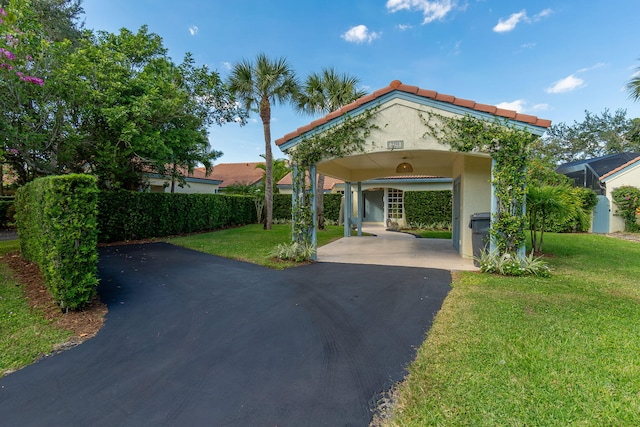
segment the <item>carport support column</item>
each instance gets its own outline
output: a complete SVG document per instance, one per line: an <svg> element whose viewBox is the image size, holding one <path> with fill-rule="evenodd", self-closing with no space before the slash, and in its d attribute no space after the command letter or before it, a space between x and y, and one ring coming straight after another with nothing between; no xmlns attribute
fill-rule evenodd
<svg viewBox="0 0 640 427"><path fill-rule="evenodd" d="M364 211L364 199L362 189L362 183L358 181L357 186L357 199L358 203L357 224L357 235L362 237L362 226Z"/></svg>
<svg viewBox="0 0 640 427"><path fill-rule="evenodd" d="M353 207L352 204L352 193L351 182L345 182L344 201L344 237L351 237L351 219Z"/></svg>
<svg viewBox="0 0 640 427"><path fill-rule="evenodd" d="M493 219L497 216L498 206L497 198L495 194L494 173L496 161L492 158L491 171L491 205L490 226L491 229L493 225ZM489 251L494 252L497 248L493 237L490 236L490 240Z"/></svg>
<svg viewBox="0 0 640 427"><path fill-rule="evenodd" d="M311 235L311 244L313 249L313 253L311 257L312 260L317 260L317 210L316 201L317 183L317 179L316 166L312 165L309 170L311 185L311 199L312 219L313 223L310 231ZM321 188L320 191L324 191Z"/></svg>

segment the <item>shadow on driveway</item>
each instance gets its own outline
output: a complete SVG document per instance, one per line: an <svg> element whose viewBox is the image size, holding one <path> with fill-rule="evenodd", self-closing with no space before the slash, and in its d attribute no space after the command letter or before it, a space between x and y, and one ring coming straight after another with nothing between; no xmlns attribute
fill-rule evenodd
<svg viewBox="0 0 640 427"><path fill-rule="evenodd" d="M367 265L318 263L280 271L196 252L163 243L105 247L100 250L101 299L110 306L105 325L96 337L73 349L45 359L0 379L0 415L3 426L61 425L124 426L158 425L293 426L368 426L379 395L401 380L450 288L450 273L445 270Z"/></svg>

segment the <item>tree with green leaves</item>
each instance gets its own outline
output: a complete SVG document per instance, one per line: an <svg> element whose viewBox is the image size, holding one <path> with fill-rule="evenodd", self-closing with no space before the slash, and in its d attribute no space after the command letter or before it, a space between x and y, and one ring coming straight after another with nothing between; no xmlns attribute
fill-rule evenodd
<svg viewBox="0 0 640 427"><path fill-rule="evenodd" d="M544 137L539 140L533 148L534 154L540 158L547 159L555 164L559 164L579 160L599 157L609 154L632 151L640 151L640 125L636 119L632 120L626 117L626 110L620 109L611 114L608 109L599 115L585 111L585 120L581 122L574 121L573 126L562 123L551 126Z"/></svg>
<svg viewBox="0 0 640 427"><path fill-rule="evenodd" d="M582 189L574 188L567 185L549 185L535 186L528 186L527 192L526 203L527 218L531 233L532 245L534 252L542 252L544 232L549 230L552 221L557 222L562 222L575 217L579 223L587 223L589 218L582 205L582 200L579 193Z"/></svg>
<svg viewBox="0 0 640 427"><path fill-rule="evenodd" d="M244 106L248 110L258 113L262 121L265 145L265 160L266 164L265 185L265 204L266 210L265 229L269 231L272 227L273 215L273 159L271 141L271 106L280 103L290 102L294 99L298 91L298 83L294 71L285 58L271 59L261 52L254 61L244 60L234 65L229 78L229 87L231 91Z"/></svg>
<svg viewBox="0 0 640 427"><path fill-rule="evenodd" d="M273 190L274 194L278 193L277 183L289 173L291 169L286 159L274 159L272 168L273 180ZM265 171L265 174L262 179L262 185L264 189L266 185L266 163L260 163L256 165L256 169L261 169ZM260 157L266 158L265 154L261 154Z"/></svg>
<svg viewBox="0 0 640 427"><path fill-rule="evenodd" d="M306 79L296 100L296 106L299 111L312 115L323 114L327 114L340 108L365 95L365 91L358 89L359 78L343 73L339 73L333 68L325 68L319 73L311 73ZM324 229L324 175L318 174L316 195L317 221L317 225L320 230Z"/></svg>

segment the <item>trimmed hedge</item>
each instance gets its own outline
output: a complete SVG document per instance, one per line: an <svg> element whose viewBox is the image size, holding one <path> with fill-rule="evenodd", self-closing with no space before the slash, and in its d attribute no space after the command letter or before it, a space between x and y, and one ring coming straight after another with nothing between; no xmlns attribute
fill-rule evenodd
<svg viewBox="0 0 640 427"><path fill-rule="evenodd" d="M405 219L408 224L418 223L425 224L430 224L442 222L451 222L452 218L452 190L445 190L441 191L404 191L404 203Z"/></svg>
<svg viewBox="0 0 640 427"><path fill-rule="evenodd" d="M273 219L290 221L292 217L292 194L274 194L273 213ZM342 200L342 194L334 193L325 193L323 200L325 220L338 221L339 217L341 200Z"/></svg>
<svg viewBox="0 0 640 427"><path fill-rule="evenodd" d="M98 283L97 266L98 259L97 246L97 197L98 191L95 177L86 175L72 174L61 176L51 176L37 179L27 184L17 192L15 204L16 216L22 254L24 258L38 265L51 294L63 310L77 310L87 304L95 294Z"/></svg>
<svg viewBox="0 0 640 427"><path fill-rule="evenodd" d="M208 231L225 227L255 223L257 219L255 206L253 197L237 195L211 194L157 193L144 193L121 190L109 192L99 192L98 205L99 242L108 242L133 240L203 231Z"/></svg>

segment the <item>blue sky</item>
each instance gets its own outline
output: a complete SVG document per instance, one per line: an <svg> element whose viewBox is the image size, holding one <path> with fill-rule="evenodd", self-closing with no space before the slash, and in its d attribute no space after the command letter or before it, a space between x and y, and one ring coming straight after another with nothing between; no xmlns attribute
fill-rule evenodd
<svg viewBox="0 0 640 427"><path fill-rule="evenodd" d="M496 105L551 120L555 123L583 121L585 110L596 113L624 108L629 118L640 117L640 102L631 102L624 87L640 65L640 34L636 27L640 9L639 0L556 0L552 1L482 0L328 0L321 1L259 0L221 1L217 0L84 0L85 26L91 29L117 32L122 26L134 31L145 24L162 38L174 62L181 62L185 52L191 52L199 65L205 64L226 78L230 66L243 59L253 59L261 51L273 58L286 57L302 81L308 73L331 67L358 77L363 89L370 92L386 86L393 80L486 104ZM253 113L250 122L243 127L233 124L211 128L210 137L212 147L225 153L217 163L260 161L264 146L261 121ZM295 113L288 105L272 109L272 137L273 141L316 118ZM285 157L279 149L274 148L274 157Z"/></svg>

